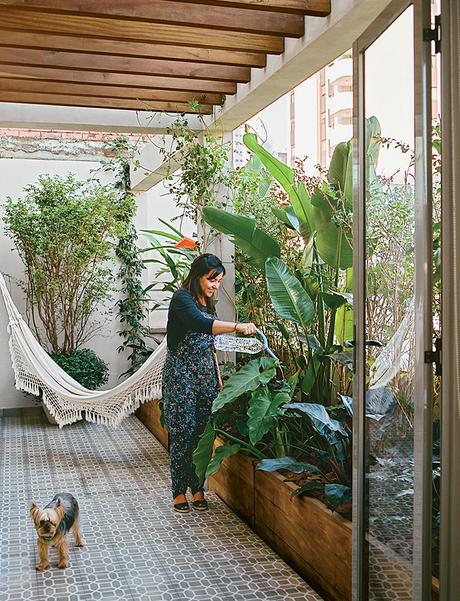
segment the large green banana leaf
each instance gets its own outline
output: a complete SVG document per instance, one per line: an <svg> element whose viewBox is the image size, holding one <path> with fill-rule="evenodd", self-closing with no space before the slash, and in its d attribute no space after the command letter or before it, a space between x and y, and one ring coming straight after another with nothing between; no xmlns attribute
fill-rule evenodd
<svg viewBox="0 0 460 601"><path fill-rule="evenodd" d="M338 225L335 218L335 199L317 187L312 194L311 200L314 208L315 222L317 233L316 239L318 252L323 260L329 265L335 268L347 269L353 265L352 236L351 226L345 225Z"/></svg>
<svg viewBox="0 0 460 601"><path fill-rule="evenodd" d="M303 183L296 184L294 170L274 156L257 142L257 138L255 134L248 133L243 136L243 141L247 148L257 156L273 178L281 185L288 195L295 213L300 223L300 230L306 242L310 239L314 232L313 210L312 209L310 199Z"/></svg>
<svg viewBox="0 0 460 601"><path fill-rule="evenodd" d="M261 385L266 384L275 376L278 361L267 357L261 357L252 360L232 375L225 383L218 396L214 401L212 408L213 413L217 411L225 405L235 400L243 394L247 392L251 392Z"/></svg>
<svg viewBox="0 0 460 601"><path fill-rule="evenodd" d="M254 219L238 215L213 207L205 207L202 212L203 219L213 228L222 233L232 236L236 246L246 253L256 266L263 270L267 257L280 257L280 248L277 242L262 230L256 227Z"/></svg>
<svg viewBox="0 0 460 601"><path fill-rule="evenodd" d="M353 199L352 180L352 142L341 142L335 148L331 160L328 172L328 181L336 186L342 194L347 209L352 210Z"/></svg>
<svg viewBox="0 0 460 601"><path fill-rule="evenodd" d="M248 426L250 442L254 445L263 438L264 435L275 425L277 420L276 411L282 404L289 403L291 399L290 395L286 392L279 392L272 397L271 393L267 386L263 385L255 390L252 394L247 412L248 416Z"/></svg>
<svg viewBox="0 0 460 601"><path fill-rule="evenodd" d="M306 330L314 317L314 306L309 296L297 278L290 272L285 264L277 258L269 258L265 265L267 285L268 290L273 306L278 314L283 318L294 322L300 325Z"/></svg>

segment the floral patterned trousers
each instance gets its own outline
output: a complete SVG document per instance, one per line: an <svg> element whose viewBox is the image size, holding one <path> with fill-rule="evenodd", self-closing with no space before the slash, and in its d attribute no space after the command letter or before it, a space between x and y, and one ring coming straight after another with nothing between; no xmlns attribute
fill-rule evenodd
<svg viewBox="0 0 460 601"><path fill-rule="evenodd" d="M186 491L189 486L193 494L203 490L196 475L192 457L194 450L210 416L212 404L219 392L219 387L213 353L214 336L190 331L174 352L168 351L163 372L163 405L166 425L170 435L170 465L173 498Z"/></svg>

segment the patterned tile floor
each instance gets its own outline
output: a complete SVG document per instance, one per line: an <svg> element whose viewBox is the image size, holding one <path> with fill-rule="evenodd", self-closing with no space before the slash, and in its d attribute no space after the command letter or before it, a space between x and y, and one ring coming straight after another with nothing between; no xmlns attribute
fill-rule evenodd
<svg viewBox="0 0 460 601"><path fill-rule="evenodd" d="M1 513L0 526L2 534L0 569L0 601L263 601L321 601L320 597L213 494L209 493L210 511L206 513L173 514L170 503L168 455L136 417L127 418L117 430L86 423L75 424L62 429L49 425L40 409L0 412ZM56 567L57 557L53 549L50 557L51 568L41 573L34 571L37 561L36 534L27 510L32 499L45 506L56 492L67 491L75 495L80 503L82 531L86 544L84 548L71 548L69 569L61 570Z"/></svg>

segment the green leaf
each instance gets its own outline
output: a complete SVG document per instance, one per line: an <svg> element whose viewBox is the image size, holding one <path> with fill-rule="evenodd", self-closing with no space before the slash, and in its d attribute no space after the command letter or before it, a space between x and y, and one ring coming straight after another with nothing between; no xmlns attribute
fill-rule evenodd
<svg viewBox="0 0 460 601"><path fill-rule="evenodd" d="M320 365L319 357L315 354L313 354L307 366L303 380L302 379L301 389L304 394L309 394L316 380Z"/></svg>
<svg viewBox="0 0 460 601"><path fill-rule="evenodd" d="M316 474L320 473L319 469L315 466L309 463L297 462L293 457L279 457L281 458L269 459L263 459L257 464L256 469L258 470L272 472L282 469L286 469L294 473L298 473L307 472L312 474Z"/></svg>
<svg viewBox="0 0 460 601"><path fill-rule="evenodd" d="M263 270L267 257L280 257L280 248L277 242L262 230L256 227L254 219L233 214L214 207L205 207L202 212L203 219L213 228L222 233L233 236L234 243L250 257L255 265Z"/></svg>
<svg viewBox="0 0 460 601"><path fill-rule="evenodd" d="M335 148L330 163L328 174L328 181L336 186L342 194L347 208L351 210L353 198L352 197L352 146L351 142L341 142Z"/></svg>
<svg viewBox="0 0 460 601"><path fill-rule="evenodd" d="M285 392L279 392L272 398L271 394L267 386L264 385L253 391L247 412L248 416L248 425L250 442L254 445L263 438L263 436L269 432L272 427L276 425L277 417L277 409L283 404L288 402L292 399L289 394Z"/></svg>
<svg viewBox="0 0 460 601"><path fill-rule="evenodd" d="M352 492L351 487L336 483L326 484L324 488L324 493L326 498L328 502L334 509L342 504L351 502L352 498Z"/></svg>
<svg viewBox="0 0 460 601"><path fill-rule="evenodd" d="M316 188L312 194L312 202L314 209L314 215L316 228L317 232L316 239L318 251L322 259L329 265L334 268L347 269L353 265L353 254L351 242L352 238L351 228L349 224L337 225L335 221L336 205L335 199L322 190Z"/></svg>
<svg viewBox="0 0 460 601"><path fill-rule="evenodd" d="M288 403L282 408L287 409L292 409L303 412L309 417L314 428L320 433L324 435L326 431L333 433L338 432L344 436L348 436L347 432L339 421L331 418L323 405L312 403Z"/></svg>
<svg viewBox="0 0 460 601"><path fill-rule="evenodd" d="M193 462L195 466L195 471L200 482L204 482L207 468L212 456L214 443L216 436L216 432L210 419L207 424L205 429L198 442L198 444L193 454Z"/></svg>
<svg viewBox="0 0 460 601"><path fill-rule="evenodd" d="M250 151L256 155L272 176L281 185L288 195L290 199L292 207L300 223L300 229L303 236L307 242L314 232L314 225L312 208L308 194L303 183L296 185L294 173L293 169L275 157L258 143L256 134L246 133L243 137L243 141Z"/></svg>
<svg viewBox="0 0 460 601"><path fill-rule="evenodd" d="M265 268L268 291L275 310L282 318L292 321L307 329L314 317L314 306L309 296L297 278L291 274L285 264L277 258L267 260Z"/></svg>
<svg viewBox="0 0 460 601"><path fill-rule="evenodd" d="M288 194L294 183L294 171L284 163L275 157L273 155L257 142L257 136L252 133L246 133L243 137L243 141L247 148L257 156L272 176L272 177L278 181Z"/></svg>
<svg viewBox="0 0 460 601"><path fill-rule="evenodd" d="M353 362L353 351L347 351L343 352L339 352L326 355L323 355L329 358L333 361L344 365L351 366Z"/></svg>
<svg viewBox="0 0 460 601"><path fill-rule="evenodd" d="M346 341L353 339L353 309L347 305L344 305L338 309L336 314L335 329L335 335L340 345L344 346Z"/></svg>
<svg viewBox="0 0 460 601"><path fill-rule="evenodd" d="M288 382L288 383L290 390L290 398L291 400L295 392L298 382L300 371L300 369L293 374L289 377Z"/></svg>
<svg viewBox="0 0 460 601"><path fill-rule="evenodd" d="M309 482L300 487L295 490L292 494L293 497L297 496L313 491L319 490L323 490L324 486L325 485L321 483L316 481L312 481L314 482Z"/></svg>
<svg viewBox="0 0 460 601"><path fill-rule="evenodd" d="M216 451L207 468L205 476L207 478L209 477L218 471L223 460L226 458L236 454L240 451L240 444L233 444L231 445L225 444L218 447Z"/></svg>
<svg viewBox="0 0 460 601"><path fill-rule="evenodd" d="M261 385L266 384L275 376L278 361L265 357L260 357L251 361L236 372L226 381L218 396L214 401L212 408L213 413L217 411L227 404L237 399L243 394L247 392L251 392Z"/></svg>
<svg viewBox="0 0 460 601"><path fill-rule="evenodd" d="M329 308L333 309L337 309L343 305L349 302L348 298L345 295L338 292L331 291L329 292L323 292L322 297L324 302Z"/></svg>

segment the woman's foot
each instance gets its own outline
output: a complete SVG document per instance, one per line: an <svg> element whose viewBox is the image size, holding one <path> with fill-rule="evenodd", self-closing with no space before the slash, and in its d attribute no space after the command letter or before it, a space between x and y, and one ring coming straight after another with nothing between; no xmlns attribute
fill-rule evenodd
<svg viewBox="0 0 460 601"><path fill-rule="evenodd" d="M189 511L189 505L186 498L185 494L180 493L182 494L177 495L173 500L173 510L179 513L188 513Z"/></svg>
<svg viewBox="0 0 460 601"><path fill-rule="evenodd" d="M202 491L197 491L193 496L193 500L192 505L194 509L200 511L204 511L208 509L208 504L206 500Z"/></svg>

